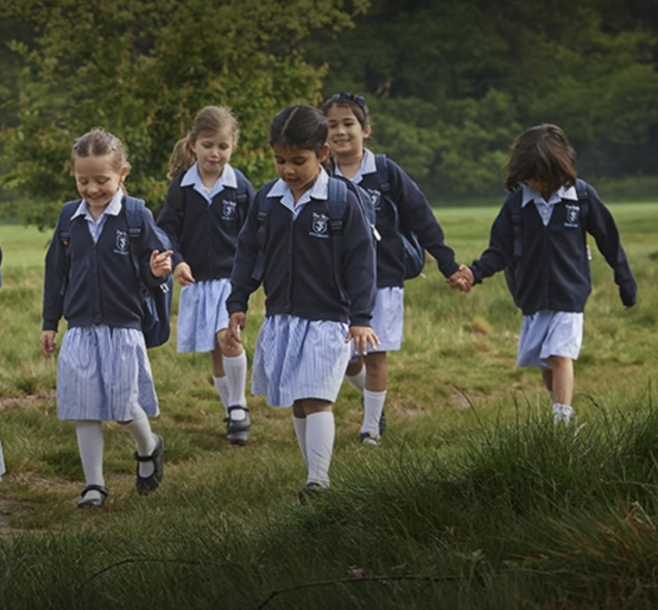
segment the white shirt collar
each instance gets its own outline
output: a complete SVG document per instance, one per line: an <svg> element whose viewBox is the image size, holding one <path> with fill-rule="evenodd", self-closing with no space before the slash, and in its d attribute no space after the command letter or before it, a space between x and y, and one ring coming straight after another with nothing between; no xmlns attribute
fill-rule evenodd
<svg viewBox="0 0 658 610"><path fill-rule="evenodd" d="M209 191L205 187L198 171L198 163L195 162L185 173L181 181L181 187L189 186L193 186L195 190L205 197L209 202L218 193L222 191L225 187L237 189L237 180L235 170L228 164L225 165L221 174Z"/></svg>
<svg viewBox="0 0 658 610"><path fill-rule="evenodd" d="M317 199L326 200L328 197L328 175L321 165L318 177L314 183L299 199L295 205L293 193L290 188L282 179L278 179L267 194L268 197L281 197L281 203L286 207L294 211L298 210L312 199Z"/></svg>
<svg viewBox="0 0 658 610"><path fill-rule="evenodd" d="M354 176L351 180L356 184L360 183L366 174L376 173L376 168L375 155L368 149L364 147L362 160L359 168ZM340 176L343 176L339 166L336 163L335 173Z"/></svg>
<svg viewBox="0 0 658 610"><path fill-rule="evenodd" d="M94 220L90 213L89 213L86 200L82 199L74 214L72 215L71 220L79 216L84 216L96 223L105 215L118 216L121 210L121 202L124 194L121 188L119 188L108 205L98 219L99 220Z"/></svg>
<svg viewBox="0 0 658 610"><path fill-rule="evenodd" d="M557 191L552 194L548 201L545 201L541 194L526 184L523 184L522 203L522 207L533 201L538 204L549 205L554 205L558 203L563 199L572 200L577 201L578 197L574 186L564 187L565 186L560 187Z"/></svg>

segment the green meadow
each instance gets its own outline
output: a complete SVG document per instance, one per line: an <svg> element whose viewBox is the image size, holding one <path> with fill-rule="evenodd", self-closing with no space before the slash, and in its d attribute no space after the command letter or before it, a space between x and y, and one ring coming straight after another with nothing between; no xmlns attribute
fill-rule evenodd
<svg viewBox="0 0 658 610"><path fill-rule="evenodd" d="M0 224L0 239L4 252L0 298L0 431L7 469L0 488L0 609L161 609L512 608L654 608L658 606L658 408L655 395L658 303L658 203L611 204L639 289L639 305L625 312L610 270L590 239L594 288L586 310L584 346L575 367L577 424L555 427L538 370L515 367L516 345L521 320L500 273L466 295L451 291L430 261L422 277L406 283L405 346L389 358L388 427L379 449L359 444L361 410L358 393L346 383L335 406L337 432L332 471L332 489L310 505L298 506L297 495L306 473L293 431L290 410L267 407L262 397L249 397L253 426L247 447L234 447L224 440L223 411L211 380L209 355L177 355L173 315L173 340L150 353L162 414L152 425L165 441L165 476L160 490L146 497L137 495L132 441L116 424L105 425L105 476L110 495L102 511L75 508L84 484L73 424L57 420L55 398L56 360L43 357L39 350L44 251L51 235L15 224ZM460 262L471 262L487 245L489 228L498 207L436 208L436 213ZM263 294L255 294L243 336L250 363L263 312Z"/></svg>

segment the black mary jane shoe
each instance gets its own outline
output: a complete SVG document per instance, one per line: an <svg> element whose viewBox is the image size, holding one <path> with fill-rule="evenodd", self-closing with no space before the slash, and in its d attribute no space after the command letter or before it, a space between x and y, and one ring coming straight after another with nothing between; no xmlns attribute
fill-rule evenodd
<svg viewBox="0 0 658 610"><path fill-rule="evenodd" d="M156 440L156 444L155 448L150 456L140 456L136 451L135 458L137 461L137 473L136 486L139 493L143 495L147 494L158 488L163 477L163 452L164 444L161 436L154 434ZM154 469L152 474L146 478L139 475L139 462L150 462L154 463Z"/></svg>
<svg viewBox="0 0 658 610"><path fill-rule="evenodd" d="M100 508L104 506L105 498L109 495L109 491L104 486L93 484L85 487L81 494L82 498L77 505L78 508ZM85 495L90 491L97 491L101 494L100 498L91 498L85 499Z"/></svg>

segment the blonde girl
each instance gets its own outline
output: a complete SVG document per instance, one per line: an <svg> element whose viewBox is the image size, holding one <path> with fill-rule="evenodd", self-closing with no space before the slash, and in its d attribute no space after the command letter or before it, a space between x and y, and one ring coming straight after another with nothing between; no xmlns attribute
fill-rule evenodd
<svg viewBox="0 0 658 610"><path fill-rule="evenodd" d="M160 414L141 324L143 302L140 282L129 248L137 247L141 281L153 286L165 282L171 269L171 252L164 249L158 237L150 211L145 207L139 243L131 245L125 209L123 187L130 170L124 146L117 137L101 129L95 129L76 140L71 155L71 165L80 199L64 206L46 256L41 351L47 356L54 354L59 320L64 317L68 323L57 361L57 410L59 419L75 421L78 444L86 482L78 507L102 507L108 494L103 473L103 421L117 421L131 435L136 445L137 473L136 487L140 493L148 493L158 488L163 476L163 439L152 431L148 418ZM68 235L63 240L60 227L67 223Z"/></svg>
<svg viewBox="0 0 658 610"><path fill-rule="evenodd" d="M227 425L226 439L241 446L246 443L251 423L245 395L247 361L243 346L230 344L227 339L228 317L225 304L230 290L230 277L233 266L239 232L246 218L248 208L253 197L253 188L241 172L230 165L231 156L237 146L239 133L237 120L229 108L216 106L206 106L195 117L190 133L175 144L170 161L171 184L157 225L168 234L172 242L174 277L182 287L180 298L177 336L179 353L193 352L210 353L214 384L223 403Z"/></svg>

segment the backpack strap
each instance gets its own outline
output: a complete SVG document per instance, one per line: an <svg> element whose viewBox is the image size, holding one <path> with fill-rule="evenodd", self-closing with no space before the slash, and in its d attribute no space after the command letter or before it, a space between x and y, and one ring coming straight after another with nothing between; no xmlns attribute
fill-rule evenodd
<svg viewBox="0 0 658 610"><path fill-rule="evenodd" d="M578 199L581 209L581 214L584 221L589 213L589 193L587 188L587 184L581 179L577 179L575 187Z"/></svg>
<svg viewBox="0 0 658 610"><path fill-rule="evenodd" d="M76 200L65 203L61 210L58 222L59 232L59 238L62 244L66 247L70 244L70 230L73 215L79 206L81 201L80 199Z"/></svg>
<svg viewBox="0 0 658 610"><path fill-rule="evenodd" d="M390 196L391 190L388 174L387 158L385 154L377 154L375 157L376 170L375 175L375 179L376 179L383 197L387 202L393 211L396 229L400 230L400 221L398 208L392 197Z"/></svg>
<svg viewBox="0 0 658 610"><path fill-rule="evenodd" d="M515 193L510 194L510 200L512 220L513 230L513 259L516 260L520 259L522 254L522 234L523 230L522 215L522 189L518 189Z"/></svg>
<svg viewBox="0 0 658 610"><path fill-rule="evenodd" d="M170 204L176 211L181 212L182 210L182 190L181 183L186 171L183 170L173 178L169 185L167 193L167 199Z"/></svg>
<svg viewBox="0 0 658 610"><path fill-rule="evenodd" d="M60 291L60 296L64 297L68 283L68 273L70 265L70 252L68 248L70 241L70 237L72 217L80 204L81 199L70 201L65 203L60 212L58 223L58 228L59 238L65 250L65 266L62 284Z"/></svg>
<svg viewBox="0 0 658 610"><path fill-rule="evenodd" d="M236 202L238 206L246 204L248 200L248 196L247 179L241 171L234 169L235 174L237 182L236 197Z"/></svg>
<svg viewBox="0 0 658 610"><path fill-rule="evenodd" d="M332 235L333 263L334 278L340 292L341 300L347 301L348 297L343 287L342 276L342 245L343 225L342 220L347 206L348 186L343 180L338 180L334 178L330 178L328 182L328 198L327 203L330 215L330 231Z"/></svg>
<svg viewBox="0 0 658 610"><path fill-rule="evenodd" d="M273 198L267 196L276 179L268 183L257 192L254 203L257 207L257 236L258 252L251 278L261 282L264 272L266 236L266 221L273 202Z"/></svg>
<svg viewBox="0 0 658 610"><path fill-rule="evenodd" d="M247 216L248 208L248 181L242 172L234 168L237 182L236 195L236 210L238 211L240 224L241 226Z"/></svg>
<svg viewBox="0 0 658 610"><path fill-rule="evenodd" d="M128 227L128 234L130 242L130 254L137 277L141 281L140 265L137 256L137 246L142 232L143 216L145 204L144 200L125 195L123 199Z"/></svg>
<svg viewBox="0 0 658 610"><path fill-rule="evenodd" d="M383 195L388 195L391 190L388 174L387 158L385 154L377 154L375 157L376 170L375 174L375 178ZM397 209L396 214L397 216Z"/></svg>

